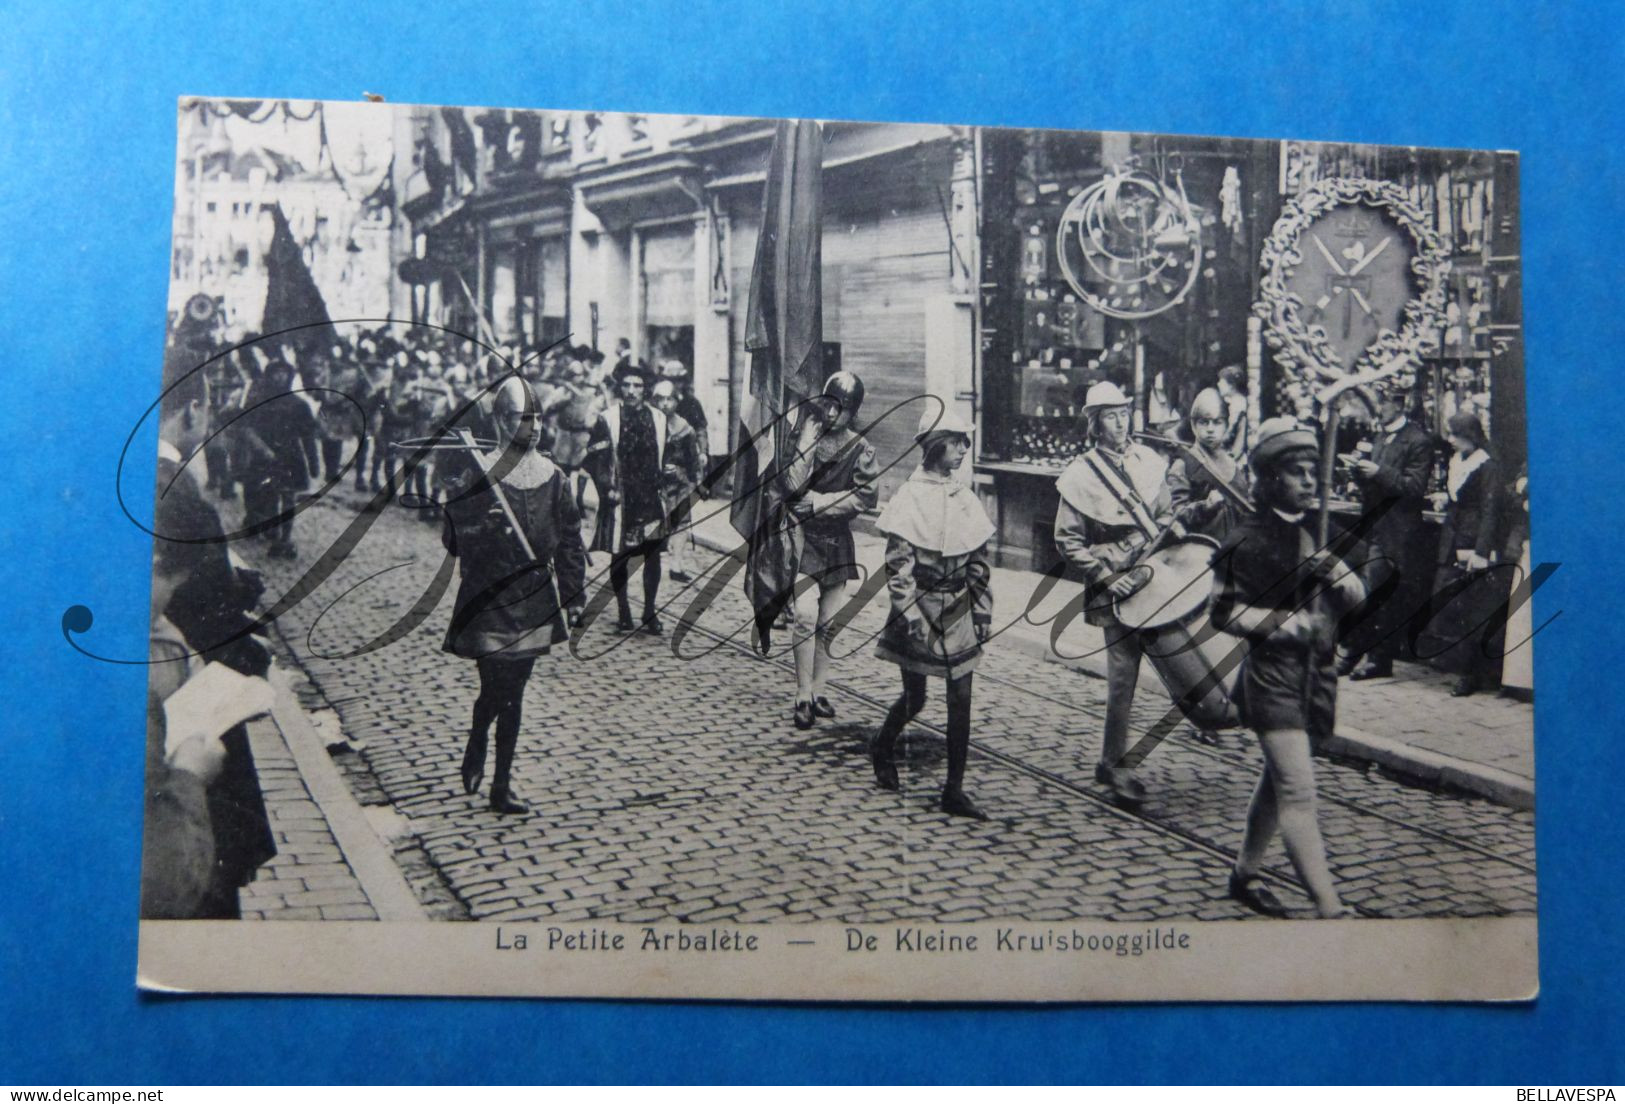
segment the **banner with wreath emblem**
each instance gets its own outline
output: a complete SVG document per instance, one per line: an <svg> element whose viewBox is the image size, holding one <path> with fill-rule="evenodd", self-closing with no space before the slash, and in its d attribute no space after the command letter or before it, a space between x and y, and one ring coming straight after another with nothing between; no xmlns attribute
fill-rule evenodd
<svg viewBox="0 0 1625 1104"><path fill-rule="evenodd" d="M1324 393L1351 391L1374 409L1373 384L1386 380L1403 387L1413 386L1425 345L1436 338L1446 299L1444 280L1448 262L1442 242L1429 220L1400 186L1388 180L1328 177L1287 202L1261 252L1262 280L1254 311L1264 322L1264 336L1281 371L1277 393L1278 409L1306 419L1325 413L1316 408Z"/></svg>

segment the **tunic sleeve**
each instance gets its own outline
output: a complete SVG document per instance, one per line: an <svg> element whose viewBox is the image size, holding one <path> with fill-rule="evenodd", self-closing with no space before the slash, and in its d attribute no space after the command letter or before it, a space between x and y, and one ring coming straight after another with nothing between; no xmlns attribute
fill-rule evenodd
<svg viewBox="0 0 1625 1104"><path fill-rule="evenodd" d="M913 574L917 554L912 544L898 536L889 536L886 549L887 584L894 616L900 616L911 624L924 619L916 606L917 584Z"/></svg>
<svg viewBox="0 0 1625 1104"><path fill-rule="evenodd" d="M980 548L970 554L965 568L967 584L971 593L973 623L980 625L990 625L993 617L993 596L991 586L991 567L987 545L983 544Z"/></svg>
<svg viewBox="0 0 1625 1104"><path fill-rule="evenodd" d="M614 489L615 452L606 420L601 414L593 423L589 437L586 456L583 464L601 495Z"/></svg>
<svg viewBox="0 0 1625 1104"><path fill-rule="evenodd" d="M560 476L555 476L554 515L553 521L556 533L556 542L554 554L554 572L559 590L560 600L567 609L581 609L586 603L585 580L587 561L581 534L581 517L573 494L567 482Z"/></svg>
<svg viewBox="0 0 1625 1104"><path fill-rule="evenodd" d="M1208 525L1224 508L1223 504L1216 506L1209 504L1201 489L1205 481L1194 480L1190 473L1190 462L1182 457L1171 464L1166 478L1167 492L1174 517L1188 528L1198 528Z"/></svg>
<svg viewBox="0 0 1625 1104"><path fill-rule="evenodd" d="M1059 501L1054 531L1054 537L1057 548L1070 565L1083 575L1087 582L1096 583L1112 572L1107 564L1094 554L1088 539L1088 518L1064 499Z"/></svg>
<svg viewBox="0 0 1625 1104"><path fill-rule="evenodd" d="M1210 620L1214 627L1226 632L1238 606L1247 603L1241 592L1236 570L1236 558L1240 545L1237 531L1227 538L1215 557Z"/></svg>
<svg viewBox="0 0 1625 1104"><path fill-rule="evenodd" d="M851 486L848 490L809 494L808 499L821 520L847 520L874 508L878 502L878 482L880 473L875 449L866 442L859 444L851 475Z"/></svg>
<svg viewBox="0 0 1625 1104"><path fill-rule="evenodd" d="M1150 505L1154 521L1160 527L1165 527L1175 519L1175 514L1166 477Z"/></svg>

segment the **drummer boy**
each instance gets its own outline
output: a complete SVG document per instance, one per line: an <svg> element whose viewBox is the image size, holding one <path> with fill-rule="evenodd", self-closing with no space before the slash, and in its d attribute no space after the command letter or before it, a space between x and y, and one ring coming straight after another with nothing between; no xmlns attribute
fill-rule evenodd
<svg viewBox="0 0 1625 1104"><path fill-rule="evenodd" d="M1132 399L1109 381L1090 386L1083 408L1090 448L1071 462L1058 479L1059 500L1054 530L1057 549L1086 584L1085 622L1103 630L1107 656L1107 702L1102 753L1095 772L1096 781L1109 787L1118 801L1133 805L1145 799L1145 788L1124 760L1128 750L1129 721L1143 653L1140 633L1117 620L1111 602L1135 592L1135 578L1125 573L1145 546L1175 524L1166 477L1167 465L1161 454L1131 440Z"/></svg>

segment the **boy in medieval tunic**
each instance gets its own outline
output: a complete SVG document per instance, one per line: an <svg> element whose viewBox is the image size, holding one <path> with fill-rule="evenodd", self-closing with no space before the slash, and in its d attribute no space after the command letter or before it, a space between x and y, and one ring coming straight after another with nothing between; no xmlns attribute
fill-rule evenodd
<svg viewBox="0 0 1625 1104"><path fill-rule="evenodd" d="M892 706L869 751L878 786L894 791L900 789L894 746L902 729L924 706L928 677L946 680L948 709L947 744L948 769L940 806L946 814L987 819L962 788L969 747L973 673L990 630L993 608L988 542L995 532L973 489L953 478L969 449L972 427L952 413L926 412L916 437L924 455L920 466L891 498L876 525L887 538L886 565L892 614L877 643L876 655L900 667L904 691Z"/></svg>
<svg viewBox="0 0 1625 1104"><path fill-rule="evenodd" d="M855 543L851 531L852 518L877 505L879 472L874 448L852 427L865 395L862 380L853 373L844 371L831 374L810 416L801 424L794 456L784 472L783 484L792 520L791 545L795 563L792 615L792 648L798 685L792 716L797 728L810 728L818 717L833 718L836 710L825 693L829 663L829 638L834 618L846 600L847 583L858 577Z"/></svg>
<svg viewBox="0 0 1625 1104"><path fill-rule="evenodd" d="M1252 457L1258 503L1231 534L1220 557L1213 592L1212 620L1217 627L1244 637L1248 644L1237 688L1242 721L1258 734L1265 764L1248 811L1245 831L1229 884L1230 895L1258 912L1283 917L1286 910L1260 877L1267 850L1278 830L1299 878L1308 889L1322 918L1345 914L1329 870L1317 814L1311 747L1333 731L1337 683L1334 656L1337 621L1365 598L1365 589L1356 571L1320 548L1310 527L1317 495L1319 446L1315 432L1284 416L1262 422Z"/></svg>
<svg viewBox="0 0 1625 1104"><path fill-rule="evenodd" d="M704 445L694 427L678 411L680 397L676 382L671 379L662 379L654 385L651 401L653 406L667 417L668 425L668 442L662 476L661 494L671 531L668 548L673 566L671 577L678 582L690 582L693 576L687 571L685 552L694 540L690 527L691 510L696 488L704 474Z"/></svg>
<svg viewBox="0 0 1625 1104"><path fill-rule="evenodd" d="M660 492L669 432L668 418L645 401L650 374L644 364L633 362L619 372L619 402L607 408L595 423L586 460L607 510L602 516L593 548L611 552L610 579L618 606L617 632L630 632L639 627L632 620L628 590L631 562L640 560L643 589L642 631L658 637L664 628L656 613L662 570L661 560L668 524Z"/></svg>
<svg viewBox="0 0 1625 1104"><path fill-rule="evenodd" d="M1181 454L1169 464L1167 476L1171 507L1187 532L1201 534L1222 542L1237 522L1241 509L1219 486L1218 478L1243 495L1249 493L1251 482L1247 470L1224 446L1226 415L1223 400L1216 390L1209 388L1198 392L1190 407L1189 421L1194 439L1191 449L1202 463Z"/></svg>
<svg viewBox="0 0 1625 1104"><path fill-rule="evenodd" d="M498 449L487 457L469 457L472 466L449 481L442 540L447 551L459 559L461 580L443 650L476 661L480 686L460 772L464 791L475 794L483 778L489 730L496 725L496 763L489 796L489 809L500 814L525 814L529 809L511 796L511 774L521 722L522 696L537 657L568 638L568 630L579 623L583 607L586 563L574 498L557 466L533 448L540 434L541 410L525 381L513 375L500 384L493 403Z"/></svg>
<svg viewBox="0 0 1625 1104"><path fill-rule="evenodd" d="M1109 786L1118 800L1132 804L1144 800L1145 788L1124 760L1128 749L1129 719L1144 649L1139 633L1116 619L1111 602L1134 592L1132 577L1125 573L1145 545L1175 522L1166 478L1167 462L1151 448L1130 441L1132 400L1111 382L1093 384L1085 396L1084 414L1092 447L1071 462L1056 483L1060 496L1054 528L1057 549L1086 584L1085 622L1103 630L1107 655L1107 703L1102 753L1095 772L1097 782Z"/></svg>
<svg viewBox="0 0 1625 1104"><path fill-rule="evenodd" d="M599 389L587 380L587 365L570 352L558 358L558 378L551 395L546 401L552 441L551 453L555 462L564 472L574 494L583 519L583 539L589 546L593 546L600 512L600 498L596 487L585 466L594 428L606 406Z"/></svg>

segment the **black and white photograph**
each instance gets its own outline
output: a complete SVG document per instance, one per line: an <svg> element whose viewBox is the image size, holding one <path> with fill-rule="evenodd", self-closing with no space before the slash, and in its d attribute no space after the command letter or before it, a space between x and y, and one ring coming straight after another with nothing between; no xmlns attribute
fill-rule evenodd
<svg viewBox="0 0 1625 1104"><path fill-rule="evenodd" d="M167 339L135 376L157 436L139 981L159 990L872 1000L1527 1000L1537 993L1532 595L1546 575L1530 558L1517 154L1487 150L954 125L186 96L179 101Z"/></svg>

